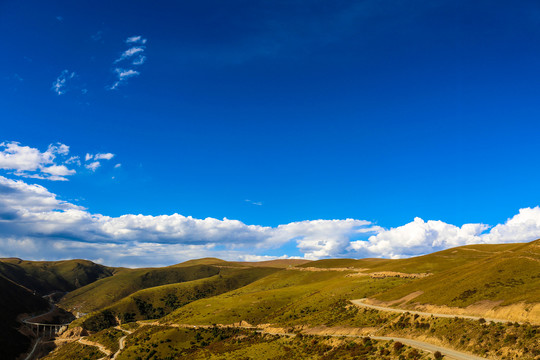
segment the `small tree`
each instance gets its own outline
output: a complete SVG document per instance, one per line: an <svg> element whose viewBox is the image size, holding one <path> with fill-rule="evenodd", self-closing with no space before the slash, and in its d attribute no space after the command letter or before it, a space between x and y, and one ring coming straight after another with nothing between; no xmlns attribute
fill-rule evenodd
<svg viewBox="0 0 540 360"><path fill-rule="evenodd" d="M440 351L436 351L434 354L435 359L438 360L443 358L443 356L441 352Z"/></svg>

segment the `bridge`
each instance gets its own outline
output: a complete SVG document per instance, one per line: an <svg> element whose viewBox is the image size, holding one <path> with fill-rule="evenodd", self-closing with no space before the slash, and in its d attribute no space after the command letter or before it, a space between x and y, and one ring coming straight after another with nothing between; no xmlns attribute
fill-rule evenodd
<svg viewBox="0 0 540 360"><path fill-rule="evenodd" d="M58 335L64 332L68 327L70 323L60 324L49 324L34 322L27 320L23 320L23 322L36 336L40 336L40 335L52 337L54 335Z"/></svg>

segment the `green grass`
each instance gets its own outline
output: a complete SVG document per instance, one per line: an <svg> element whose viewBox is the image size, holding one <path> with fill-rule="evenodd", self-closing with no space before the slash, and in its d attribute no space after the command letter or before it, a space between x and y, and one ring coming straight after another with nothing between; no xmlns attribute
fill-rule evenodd
<svg viewBox="0 0 540 360"><path fill-rule="evenodd" d="M105 308L137 291L148 288L162 285L190 281L216 275L220 272L220 268L214 266L202 265L193 265L195 266L139 269L127 269L111 277L102 279L74 291L66 295L59 304L65 309L86 312L96 311Z"/></svg>
<svg viewBox="0 0 540 360"><path fill-rule="evenodd" d="M118 317L121 322L131 322L136 320L157 319L195 300L210 297L242 287L256 280L278 271L272 268L254 268L250 269L240 268L221 268L219 274L206 278L182 283L159 286L138 291L107 307L94 314L91 314L82 321L77 321L84 327L93 331L115 324ZM103 316L109 313L113 316Z"/></svg>
<svg viewBox="0 0 540 360"><path fill-rule="evenodd" d="M425 336L435 338L452 348L486 357L528 360L538 359L540 355L540 327L528 324L508 323L494 323L456 318L433 318L407 314L403 314L398 317L382 330L378 335L390 335L416 338Z"/></svg>
<svg viewBox="0 0 540 360"><path fill-rule="evenodd" d="M334 268L345 268L349 267L354 268L365 269L369 272L390 271L409 273L436 273L448 270L452 268L487 258L504 251L510 251L524 244L509 244L483 245L471 245L453 248L421 256L404 259L328 259L311 262L297 267Z"/></svg>
<svg viewBox="0 0 540 360"><path fill-rule="evenodd" d="M128 337L125 350L119 355L118 360L131 360L146 359L163 360L188 358L193 359L259 359L263 360L280 359L318 359L322 360L339 359L363 359L367 360L384 359L390 360L403 358L408 359L426 359L430 358L427 354L405 347L395 351L392 343L385 343L367 339L334 338L326 337L306 336L284 337L273 335L265 335L250 331L239 329L215 328L193 330L189 329L158 327L144 327Z"/></svg>
<svg viewBox="0 0 540 360"><path fill-rule="evenodd" d="M114 328L110 328L98 332L87 337L88 340L101 344L114 353L119 350L119 339L123 336L127 334L120 330Z"/></svg>
<svg viewBox="0 0 540 360"><path fill-rule="evenodd" d="M268 323L285 324L309 323L316 324L326 324L339 322L337 318L331 314L336 303L346 301L346 299L365 297L404 283L411 280L394 278L382 279L372 279L368 277L347 277L347 272L310 272L290 270L282 270L239 289L206 299L199 300L182 307L164 318L163 321L193 324L211 324L215 323L230 324L244 320L252 324Z"/></svg>
<svg viewBox="0 0 540 360"><path fill-rule="evenodd" d="M96 360L104 357L104 354L97 348L93 346L89 346L81 344L77 342L73 342L65 345L41 359L46 360Z"/></svg>
<svg viewBox="0 0 540 360"><path fill-rule="evenodd" d="M502 253L496 253L489 256L439 273L395 288L375 297L382 300L391 300L398 299L415 291L425 292L411 301L413 302L462 307L470 305L482 300L503 301L502 306L520 302L537 303L540 298L540 247L537 241L526 244L519 244L505 245Z"/></svg>

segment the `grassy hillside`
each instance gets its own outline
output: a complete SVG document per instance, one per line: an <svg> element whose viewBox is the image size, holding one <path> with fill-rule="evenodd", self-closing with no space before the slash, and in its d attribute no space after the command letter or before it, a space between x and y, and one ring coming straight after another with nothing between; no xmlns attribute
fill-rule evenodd
<svg viewBox="0 0 540 360"><path fill-rule="evenodd" d="M82 323L83 327L93 332L115 324L117 317L123 323L139 320L154 319L160 318L181 307L193 301L218 295L244 286L277 271L277 269L269 268L256 268L252 269L238 268L222 268L219 274L207 278L175 284L157 286L138 291L109 306L94 314L89 315Z"/></svg>
<svg viewBox="0 0 540 360"><path fill-rule="evenodd" d="M21 325L16 320L18 314L45 311L49 308L48 302L39 296L34 295L30 292L2 276L0 277L0 348L2 351L2 359L15 359L17 355L27 350L30 345L30 339L21 334L17 329Z"/></svg>
<svg viewBox="0 0 540 360"><path fill-rule="evenodd" d="M116 302L137 291L148 288L163 285L190 281L217 275L220 271L220 267L205 265L195 265L182 267L174 266L170 267L158 268L126 269L111 277L105 278L78 289L66 295L61 301L59 305L64 308L71 311L89 312L99 310L111 305Z"/></svg>
<svg viewBox="0 0 540 360"><path fill-rule="evenodd" d="M402 345L397 346L392 342L382 342L364 338L329 338L313 336L300 336L288 337L260 334L249 330L220 328L216 327L205 329L188 329L164 327L144 326L127 337L125 349L118 355L118 360L152 359L156 360L177 359L255 359L268 360L299 359L329 360L336 359L351 360L355 359L374 360L383 359L387 360L410 359L422 360L433 359L428 354ZM77 343L73 343L59 349L44 359L51 360L63 360L74 359L73 354L81 350L81 358L95 359L100 358L99 354L94 355Z"/></svg>
<svg viewBox="0 0 540 360"><path fill-rule="evenodd" d="M91 283L99 279L111 276L117 271L116 269L100 265L87 260L45 261L26 261L15 258L5 258L0 260L0 274L13 281L25 287L42 295L48 294L54 291L60 291L65 292L73 290Z"/></svg>
<svg viewBox="0 0 540 360"><path fill-rule="evenodd" d="M408 273L436 273L469 263L490 257L501 252L510 251L517 248L523 244L502 244L490 245L483 244L479 245L470 245L453 248L421 256L404 259L380 259L374 258L354 260L356 259L326 259L299 265L299 267L334 268L345 268L349 267L353 268L364 269L369 272L388 271L392 271Z"/></svg>
<svg viewBox="0 0 540 360"><path fill-rule="evenodd" d="M251 324L269 323L286 324L298 324L302 323L319 324L329 324L340 323L341 309L348 304L347 299L366 297L404 283L410 280L396 278L378 279L372 279L368 277L348 277L346 272L312 272L292 270L281 270L241 288L213 297L193 302L177 310L164 318L163 322L171 322L193 324L211 324L216 323L227 324L236 323L244 320Z"/></svg>
<svg viewBox="0 0 540 360"><path fill-rule="evenodd" d="M540 302L540 240L525 244L499 245L490 245L491 248L498 248L502 251L484 257L419 280L394 288L375 297L381 300L392 300L397 299L416 291L423 291L423 294L413 299L413 302L462 307L473 304L482 300L503 301L502 306L520 302L535 303ZM467 248L479 248L483 250L486 246L476 246ZM451 249L446 251L451 253L455 250ZM475 254L480 251L470 251Z"/></svg>

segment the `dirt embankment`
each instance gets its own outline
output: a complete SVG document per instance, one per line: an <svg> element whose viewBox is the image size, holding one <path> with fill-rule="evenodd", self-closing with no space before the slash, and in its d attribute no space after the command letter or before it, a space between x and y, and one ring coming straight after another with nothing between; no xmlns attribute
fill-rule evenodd
<svg viewBox="0 0 540 360"><path fill-rule="evenodd" d="M389 301L382 301L374 299L365 299L364 303L384 307L392 307L401 309L418 311L427 313L455 315L462 316L474 316L495 319L502 319L510 321L524 322L528 322L532 324L540 324L540 303L533 304L523 303L518 303L510 305L501 305L503 301L497 301L483 300L462 308L442 305L424 304L412 302L412 300L422 294L420 290L397 300Z"/></svg>

